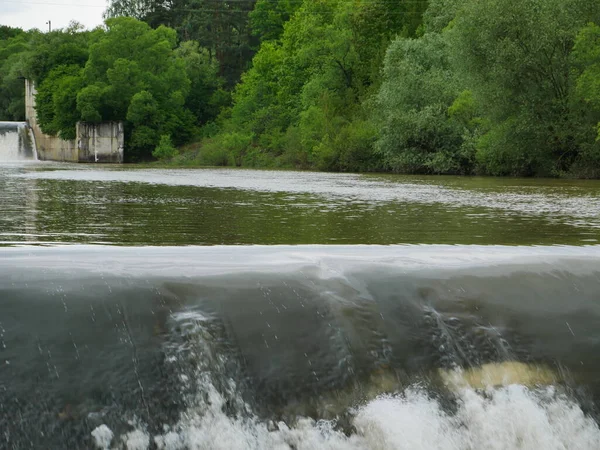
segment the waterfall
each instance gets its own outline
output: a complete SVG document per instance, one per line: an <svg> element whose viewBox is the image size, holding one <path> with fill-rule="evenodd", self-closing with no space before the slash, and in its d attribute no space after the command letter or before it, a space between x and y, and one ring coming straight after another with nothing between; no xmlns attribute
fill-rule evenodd
<svg viewBox="0 0 600 450"><path fill-rule="evenodd" d="M37 160L37 154L34 135L26 122L0 122L0 162L10 162L28 160Z"/></svg>

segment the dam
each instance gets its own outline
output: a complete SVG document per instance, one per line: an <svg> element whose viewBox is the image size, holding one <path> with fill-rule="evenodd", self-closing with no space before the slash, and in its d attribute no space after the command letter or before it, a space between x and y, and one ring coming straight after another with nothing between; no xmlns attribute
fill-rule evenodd
<svg viewBox="0 0 600 450"><path fill-rule="evenodd" d="M124 159L124 127L122 122L115 121L93 122L78 122L76 126L76 139L65 140L60 137L49 135L43 132L38 122L35 108L37 91L34 82L30 80L25 80L25 111L26 123L31 130L35 149L38 160L69 162L92 163L122 163Z"/></svg>

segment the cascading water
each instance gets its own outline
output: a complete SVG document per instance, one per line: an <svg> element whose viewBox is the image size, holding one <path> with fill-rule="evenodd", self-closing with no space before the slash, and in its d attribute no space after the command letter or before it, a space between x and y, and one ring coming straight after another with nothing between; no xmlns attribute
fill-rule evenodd
<svg viewBox="0 0 600 450"><path fill-rule="evenodd" d="M0 122L0 162L11 162L27 160L37 160L37 155L34 135L26 122Z"/></svg>
<svg viewBox="0 0 600 450"><path fill-rule="evenodd" d="M5 249L0 256L0 411L0 448L84 448L108 450L475 450L597 450L600 439L597 410L598 380L600 247L528 248L468 248L435 246L399 247L321 247L110 248L106 247Z"/></svg>

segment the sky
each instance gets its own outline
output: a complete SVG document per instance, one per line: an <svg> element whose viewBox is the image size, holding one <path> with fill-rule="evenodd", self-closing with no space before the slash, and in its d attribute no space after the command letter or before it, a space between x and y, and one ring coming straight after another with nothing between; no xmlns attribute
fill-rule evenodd
<svg viewBox="0 0 600 450"><path fill-rule="evenodd" d="M51 21L52 29L63 28L67 26L71 20L75 20L81 23L86 27L91 29L98 25L102 24L102 16L107 4L107 0L0 0L0 25L5 25L22 28L26 30L36 28L43 30L48 30L47 22Z"/></svg>

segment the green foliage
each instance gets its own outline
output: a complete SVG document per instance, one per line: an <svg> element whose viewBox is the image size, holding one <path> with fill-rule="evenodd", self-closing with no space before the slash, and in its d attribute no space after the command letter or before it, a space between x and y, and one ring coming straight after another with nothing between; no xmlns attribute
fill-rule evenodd
<svg viewBox="0 0 600 450"><path fill-rule="evenodd" d="M579 96L587 102L591 103L596 108L600 108L600 26L590 23L579 32L576 39L573 55L574 59L582 70L577 80L577 92Z"/></svg>
<svg viewBox="0 0 600 450"><path fill-rule="evenodd" d="M590 23L580 31L577 36L574 48L573 57L576 67L576 72L578 76L576 82L576 99L584 104L585 112L585 122L588 127L593 127L597 130L596 141L600 141L600 26L594 23Z"/></svg>
<svg viewBox="0 0 600 450"><path fill-rule="evenodd" d="M147 125L148 126L153 127L161 121L158 103L150 92L144 90L135 94L131 99L126 116L127 120L135 126Z"/></svg>
<svg viewBox="0 0 600 450"><path fill-rule="evenodd" d="M81 120L88 122L98 122L102 121L102 112L104 104L104 100L106 91L106 86L96 85L91 85L83 88L78 92L76 101L77 109L80 113Z"/></svg>
<svg viewBox="0 0 600 450"><path fill-rule="evenodd" d="M597 150L593 138L599 118L593 110L596 76L594 65L597 41L593 24L581 30L589 20L599 17L600 5L580 0L432 0L425 15L425 33L416 40L398 39L389 46L384 67L384 81L378 95L381 129L377 146L389 169L399 171L445 173L470 173L475 171L495 175L559 175L569 172L583 174L582 167L597 164Z"/></svg>
<svg viewBox="0 0 600 450"><path fill-rule="evenodd" d="M418 14L406 15L407 8L383 0L350 2L339 0L327 0L296 2L259 0L251 16L255 31L263 41L254 59L252 67L242 78L233 95L233 107L220 117L223 137L237 132L252 138L242 158L233 150L229 160L242 165L279 165L305 168L312 167L327 170L374 170L379 167L379 157L372 152L377 130L368 118L366 103L380 77L377 66L389 39L397 33L410 33L419 21ZM206 145L211 146L217 139L212 138ZM376 48L367 49L376 42Z"/></svg>
<svg viewBox="0 0 600 450"><path fill-rule="evenodd" d="M22 30L23 29L10 27L11 26L0 25L0 41L6 41L13 38L17 37L17 36L25 34L26 33Z"/></svg>
<svg viewBox="0 0 600 450"><path fill-rule="evenodd" d="M253 49L256 41L251 32L249 15L257 0L237 0L233 2L225 2L221 0L171 0L166 2L162 0L110 0L104 16L110 18L123 16L132 17L147 23L153 28L167 26L175 30L181 41L195 41L203 48L207 50L210 60L216 62L219 76L223 78L228 87L233 87L247 67L254 53Z"/></svg>
<svg viewBox="0 0 600 450"><path fill-rule="evenodd" d="M535 175L556 175L569 170L574 161L578 158L582 143L578 141L579 118L572 105L573 88L571 52L578 32L592 17L598 17L600 5L582 0L492 0L478 1L464 1L453 22L450 32L457 73L467 82L479 103L486 106L482 110L489 125L487 133L480 142L478 161L489 161L483 164L483 171L494 174Z"/></svg>
<svg viewBox="0 0 600 450"><path fill-rule="evenodd" d="M62 65L53 69L39 86L36 98L36 110L40 127L44 133L59 136L64 139L74 139L76 135L76 124L80 117L77 110L77 95L83 84L82 69L76 65Z"/></svg>
<svg viewBox="0 0 600 450"><path fill-rule="evenodd" d="M107 9L104 14L105 17L117 17L121 16L132 17L142 21L159 3L148 0L111 0L108 5Z"/></svg>
<svg viewBox="0 0 600 450"><path fill-rule="evenodd" d="M3 26L0 26L0 120L10 121L14 120L21 121L25 120L25 107L24 100L25 96L24 81L22 78L26 72L26 62L30 53L29 42L32 33L27 33L20 29Z"/></svg>
<svg viewBox="0 0 600 450"><path fill-rule="evenodd" d="M175 51L175 56L182 59L184 63L186 73L190 81L190 90L185 101L185 105L195 116L198 123L204 123L216 117L221 109L229 104L230 98L222 89L222 81L218 76L218 66L214 60L211 60L209 53L206 49L201 48L197 42L188 41L182 43Z"/></svg>
<svg viewBox="0 0 600 450"><path fill-rule="evenodd" d="M230 165L241 166L244 158L253 158L248 155L249 149L253 136L236 132L230 133L225 133L204 142L200 151L199 160L202 164L213 166L221 166Z"/></svg>
<svg viewBox="0 0 600 450"><path fill-rule="evenodd" d="M34 37L33 43L45 39L61 50L50 50L48 46L34 50L40 61L29 66L29 73L38 79L37 112L40 125L43 131L50 134L57 134L66 139L74 138L76 121L100 122L110 120L125 121L127 158L133 160L150 158L165 134L177 145L190 141L195 135L199 126L215 117L220 106L228 100L220 92L221 83L217 76L217 67L196 43L185 43L178 48L175 30L161 26L156 29L133 18L121 17L106 20L106 29L82 33L77 30L57 31L44 38ZM56 58L70 62L70 64L53 65Z"/></svg>
<svg viewBox="0 0 600 450"><path fill-rule="evenodd" d="M374 171L382 169L381 161L378 155L374 151L374 147L377 137L377 128L373 122L365 119L357 119L352 122L345 124L336 135L332 144L337 160L337 170L348 172Z"/></svg>
<svg viewBox="0 0 600 450"><path fill-rule="evenodd" d="M390 45L384 64L384 81L377 97L378 113L381 130L376 149L383 155L387 168L397 172L436 173L471 173L475 159L471 147L465 143L470 130L475 107L470 91L464 90L450 63L447 38L443 33L427 33L422 38L416 39L399 38Z"/></svg>
<svg viewBox="0 0 600 450"><path fill-rule="evenodd" d="M294 13L302 3L294 0L257 0L254 8L249 15L252 32L254 35L259 37L260 41L276 40L280 38L283 32L285 23L288 22Z"/></svg>
<svg viewBox="0 0 600 450"><path fill-rule="evenodd" d="M48 33L33 33L29 44L31 52L27 62L27 72L26 76L39 84L47 77L50 71L59 66L76 66L83 67L88 59L89 45L102 32L99 28L90 32L82 31L80 25L72 22L71 26L64 30L59 29Z"/></svg>
<svg viewBox="0 0 600 450"><path fill-rule="evenodd" d="M172 158L178 154L177 150L174 146L169 135L162 135L158 144L152 153L153 156L158 159L167 159Z"/></svg>

